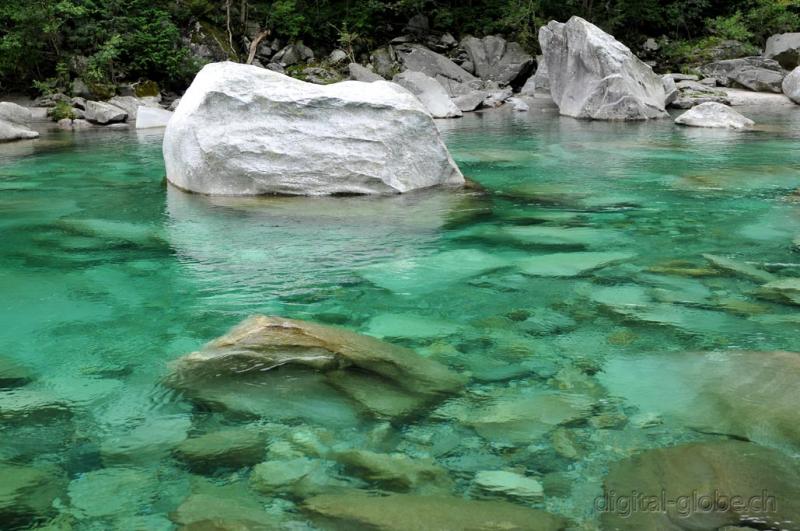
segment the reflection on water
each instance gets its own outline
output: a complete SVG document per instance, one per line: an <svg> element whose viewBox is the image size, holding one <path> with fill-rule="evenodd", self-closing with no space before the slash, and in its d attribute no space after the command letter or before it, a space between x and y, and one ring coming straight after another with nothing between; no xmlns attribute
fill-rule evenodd
<svg viewBox="0 0 800 531"><path fill-rule="evenodd" d="M800 111L744 112L766 127L747 133L673 127L670 121L630 124L586 122L557 117L550 107L534 106L530 113L486 112L440 123L446 140L464 173L484 189L426 191L386 198L213 198L186 194L164 185L159 133L53 134L38 141L0 146L0 448L0 521L10 529L50 524L77 529L170 529L183 525L285 529L392 528L392 511L414 512L429 529L476 514L501 516L520 528L558 529L562 516L589 530L601 521L594 504L604 485L681 489L700 484L745 490L762 483L789 501L800 497L790 479L797 469L796 386L800 373L797 306L800 302L800 203ZM468 377L466 389L443 402L390 421L365 415L323 378L296 378L292 371L278 372L267 388L249 377L214 403L196 401L164 384L175 359L198 348L253 313L276 314L339 326L401 344ZM723 441L748 439L734 453L757 456L758 464L715 465L716 475L747 469L750 484L698 473L667 485L649 460L689 462L732 451ZM348 489L396 493L386 498L360 499ZM647 519L626 526L605 514L606 528L658 525ZM780 517L798 520L795 504L785 502ZM673 446L672 453L647 452L632 466L632 454ZM712 524L714 529L741 522L738 516ZM705 528L688 520L681 529Z"/></svg>

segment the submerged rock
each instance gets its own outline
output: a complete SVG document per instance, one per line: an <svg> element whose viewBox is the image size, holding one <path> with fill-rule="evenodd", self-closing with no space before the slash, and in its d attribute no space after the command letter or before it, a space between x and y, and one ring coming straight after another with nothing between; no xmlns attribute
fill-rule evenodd
<svg viewBox="0 0 800 531"><path fill-rule="evenodd" d="M52 466L35 467L0 463L0 521L3 527L26 529L31 522L50 516L54 512L53 503L57 498L63 495L66 484L65 476L61 470Z"/></svg>
<svg viewBox="0 0 800 531"><path fill-rule="evenodd" d="M707 102L696 106L681 115L674 120L676 124L696 127L737 129L741 130L746 129L751 129L756 123L745 117L728 106L719 103L711 102Z"/></svg>
<svg viewBox="0 0 800 531"><path fill-rule="evenodd" d="M523 273L534 276L557 277L574 277L610 265L630 260L636 256L632 253L618 252L574 252L572 253L558 253L536 256L520 260L517 264L519 268Z"/></svg>
<svg viewBox="0 0 800 531"><path fill-rule="evenodd" d="M238 428L233 428L213 432L184 440L175 450L175 455L195 470L207 470L222 467L230 467L235 468L253 465L263 460L266 446L266 437L264 432L258 429Z"/></svg>
<svg viewBox="0 0 800 531"><path fill-rule="evenodd" d="M415 97L394 83L372 83L342 82L324 86L306 83L254 66L225 62L205 65L184 95L165 132L163 147L168 181L185 190L215 195L293 194L304 195L398 193L442 184L463 185L463 177L449 154L429 113Z"/></svg>
<svg viewBox="0 0 800 531"><path fill-rule="evenodd" d="M484 490L493 493L499 493L519 498L541 498L544 494L544 490L540 482L535 479L524 476L516 473L504 471L482 471L475 475L474 483Z"/></svg>
<svg viewBox="0 0 800 531"><path fill-rule="evenodd" d="M772 446L800 449L800 429L795 401L790 394L776 393L774 389L791 389L800 379L800 354L788 352L721 351L700 353L675 353L630 357L624 356L610 360L598 376L611 395L623 397L628 403L639 408L642 413L659 415L665 419L704 432L725 434Z"/></svg>
<svg viewBox="0 0 800 531"><path fill-rule="evenodd" d="M401 453L384 454L363 450L354 449L337 453L336 459L357 475L368 481L377 483L388 489L404 491L415 489L436 490L449 490L453 484L446 470L435 463L432 459L418 458L411 458Z"/></svg>
<svg viewBox="0 0 800 531"><path fill-rule="evenodd" d="M760 529L788 529L800 520L800 468L795 460L777 451L764 448L751 443L735 441L716 441L690 444L647 451L612 465L604 482L605 506L601 514L602 529L624 531L638 531L648 529L670 531L721 529L725 526L756 526ZM628 496L629 505L614 504L619 497ZM633 492L641 505L634 506ZM662 500L668 500L667 506L662 506Z"/></svg>
<svg viewBox="0 0 800 531"><path fill-rule="evenodd" d="M562 115L601 120L642 120L666 117L664 89L660 77L653 73L651 67L642 62L625 46L596 26L575 15L566 23L551 22L539 30L539 39L549 74L551 94Z"/></svg>
<svg viewBox="0 0 800 531"><path fill-rule="evenodd" d="M203 482L195 482L193 492L169 515L171 520L186 530L209 531L220 531L271 530L280 527L280 519L265 510L263 502L240 484L221 486Z"/></svg>
<svg viewBox="0 0 800 531"><path fill-rule="evenodd" d="M23 386L33 380L33 374L30 370L10 359L4 357L0 357L0 389L5 389Z"/></svg>
<svg viewBox="0 0 800 531"><path fill-rule="evenodd" d="M461 388L465 379L436 362L422 357L410 350L346 330L313 323L277 317L254 316L246 320L227 334L208 344L205 348L177 360L169 383L197 398L221 402L228 406L249 409L242 401L253 400L257 403L263 400L266 410L279 404L269 394L284 385L295 385L305 400L299 400L296 409L313 406L313 394L303 395L316 387L320 400L324 400L326 386L334 396L332 385L370 409L374 400L377 405L373 412L389 416L404 415ZM295 371L293 379L279 384L278 368ZM247 381L252 385L245 393L237 382ZM327 407L336 402L328 399Z"/></svg>
<svg viewBox="0 0 800 531"><path fill-rule="evenodd" d="M421 496L406 494L393 494L386 496L373 496L356 492L317 496L305 501L304 507L308 512L350 529L363 527L383 531L418 531L431 530L452 531L469 529L482 530L529 531L557 531L566 527L566 520L546 512L499 501L476 501L453 497L431 496Z"/></svg>
<svg viewBox="0 0 800 531"><path fill-rule="evenodd" d="M445 91L441 84L434 79L421 72L407 70L393 77L393 81L407 89L415 95L419 99L434 118L452 118L462 116L462 112L453 102Z"/></svg>

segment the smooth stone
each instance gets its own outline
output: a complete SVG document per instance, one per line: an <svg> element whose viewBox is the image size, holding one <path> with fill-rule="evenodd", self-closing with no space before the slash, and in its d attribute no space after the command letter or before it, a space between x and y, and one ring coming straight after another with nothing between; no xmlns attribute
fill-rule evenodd
<svg viewBox="0 0 800 531"><path fill-rule="evenodd" d="M800 278L786 278L771 281L765 284L759 289L759 294L764 297L796 305L800 305Z"/></svg>
<svg viewBox="0 0 800 531"><path fill-rule="evenodd" d="M356 475L370 482L378 484L387 489L402 491L415 490L436 491L448 491L452 486L452 482L446 470L428 458L413 458L401 453L395 453L387 454L357 449L353 449L337 453L335 458Z"/></svg>
<svg viewBox="0 0 800 531"><path fill-rule="evenodd" d="M174 112L160 108L154 108L147 106L139 106L136 117L136 129L142 129L166 127Z"/></svg>
<svg viewBox="0 0 800 531"><path fill-rule="evenodd" d="M33 139L39 137L39 133L30 129L26 126L14 124L0 119L0 142L6 142L18 140Z"/></svg>
<svg viewBox="0 0 800 531"><path fill-rule="evenodd" d="M267 461L256 465L253 469L250 481L253 488L258 491L264 493L286 492L295 484L313 472L319 465L318 461L303 457L293 459Z"/></svg>
<svg viewBox="0 0 800 531"><path fill-rule="evenodd" d="M700 68L700 72L706 77L715 78L721 85L726 86L738 85L753 91L773 92L780 93L782 81L786 74L777 61L760 57L744 57L742 58L722 60L705 65Z"/></svg>
<svg viewBox="0 0 800 531"><path fill-rule="evenodd" d="M85 108L85 119L93 123L104 125L125 121L128 117L128 113L122 109L114 105L108 103L95 101L86 101Z"/></svg>
<svg viewBox="0 0 800 531"><path fill-rule="evenodd" d="M366 325L366 332L372 336L382 338L386 337L409 338L429 338L442 337L459 333L464 328L456 323L435 318L412 314L382 313L372 318Z"/></svg>
<svg viewBox="0 0 800 531"><path fill-rule="evenodd" d="M386 496L371 496L364 493L350 492L346 493L316 496L305 501L304 507L306 511L350 529L362 527L382 531L417 531L432 530L451 531L473 529L516 531L556 531L566 528L566 519L543 511L499 501L476 501L453 497L431 496L420 496L408 494L393 494Z"/></svg>
<svg viewBox="0 0 800 531"><path fill-rule="evenodd" d="M364 82L384 81L384 78L371 70L357 63L350 63L348 67L349 69L350 79L357 81Z"/></svg>
<svg viewBox="0 0 800 531"><path fill-rule="evenodd" d="M462 116L462 111L455 105L439 82L421 72L408 70L394 76L392 81L407 89L417 97L434 118L453 118Z"/></svg>
<svg viewBox="0 0 800 531"><path fill-rule="evenodd" d="M458 282L494 270L512 266L513 262L506 258L475 249L459 249L422 257L403 259L385 263L380 263L363 268L360 273L364 278L378 286L396 293L425 293L441 289Z"/></svg>
<svg viewBox="0 0 800 531"><path fill-rule="evenodd" d="M72 413L69 403L57 396L46 391L25 386L0 391L0 419L9 422L47 422L70 417Z"/></svg>
<svg viewBox="0 0 800 531"><path fill-rule="evenodd" d="M783 33L770 36L766 42L763 54L765 58L776 60L784 69L791 70L800 66L800 33Z"/></svg>
<svg viewBox="0 0 800 531"><path fill-rule="evenodd" d="M479 91L475 90L465 94L453 97L453 102L461 111L466 112L474 111L479 108L487 97L487 93L483 91Z"/></svg>
<svg viewBox="0 0 800 531"><path fill-rule="evenodd" d="M211 470L222 467L237 468L253 465L262 461L266 450L266 435L261 429L239 428L231 428L205 434L200 436L186 439L175 448L174 454L181 460L187 463L193 470Z"/></svg>
<svg viewBox="0 0 800 531"><path fill-rule="evenodd" d="M326 374L326 382L360 404L361 408L380 419L398 419L409 417L423 409L429 402L426 398L410 393L389 381L353 371L331 371Z"/></svg>
<svg viewBox="0 0 800 531"><path fill-rule="evenodd" d="M160 98L151 96L140 98L133 96L113 96L108 102L108 103L124 110L128 115L128 120L138 120L138 109L143 106L156 109L161 109L159 104ZM86 102L87 101L83 100L80 108L85 108Z"/></svg>
<svg viewBox="0 0 800 531"><path fill-rule="evenodd" d="M0 526L12 528L29 529L28 525L33 521L49 516L54 513L53 502L63 496L66 483L66 478L62 471L51 465L40 466L36 467L32 466L0 463Z"/></svg>
<svg viewBox="0 0 800 531"><path fill-rule="evenodd" d="M721 256L710 254L703 254L703 257L711 263L715 267L723 271L729 272L739 276L759 282L767 283L777 279L775 275L751 265Z"/></svg>
<svg viewBox="0 0 800 531"><path fill-rule="evenodd" d="M755 123L728 106L714 102L707 102L696 106L681 115L674 120L676 124L695 127L735 129L740 130L752 129Z"/></svg>
<svg viewBox="0 0 800 531"><path fill-rule="evenodd" d="M475 37L467 36L459 43L474 66L474 73L484 81L493 81L503 86L512 84L518 87L529 76L533 68L533 57L524 51L522 46L515 42L508 42L503 38L497 35L489 35L480 39Z"/></svg>
<svg viewBox="0 0 800 531"><path fill-rule="evenodd" d="M800 448L800 425L797 421L796 406L791 394L775 393L775 389L789 389L800 377L800 354L788 352L756 352L732 350L694 353L666 353L659 355L618 356L609 360L598 377L611 395L624 398L627 403L645 413L655 414L692 429L708 433L724 434L753 441L765 445L796 450Z"/></svg>
<svg viewBox="0 0 800 531"><path fill-rule="evenodd" d="M541 498L544 494L544 490L540 482L535 479L524 476L516 473L504 471L482 471L475 475L474 481L476 485L488 492L505 494L513 497L530 499Z"/></svg>
<svg viewBox="0 0 800 531"><path fill-rule="evenodd" d="M32 114L29 108L10 102L0 102L0 121L6 122L17 126L21 126L25 127L29 126L32 119Z"/></svg>
<svg viewBox="0 0 800 531"><path fill-rule="evenodd" d="M796 104L800 104L800 67L797 67L788 74L784 79L782 83L782 90L783 94Z"/></svg>
<svg viewBox="0 0 800 531"><path fill-rule="evenodd" d="M141 463L164 458L183 441L187 438L191 423L190 417L183 415L163 415L149 418L139 425L123 434L115 435L102 441L100 448L100 454L106 466L121 463Z"/></svg>
<svg viewBox="0 0 800 531"><path fill-rule="evenodd" d="M599 120L643 120L666 117L664 88L660 77L654 74L651 67L639 60L628 48L596 26L577 16L572 16L566 24L552 21L539 29L539 41L547 66L550 83L550 92L562 115Z"/></svg>
<svg viewBox="0 0 800 531"><path fill-rule="evenodd" d="M558 253L543 255L517 260L517 265L522 273L533 276L558 277L574 277L614 264L630 260L636 256L632 253L618 252L575 252L571 253Z"/></svg>
<svg viewBox="0 0 800 531"><path fill-rule="evenodd" d="M420 44L407 44L396 47L397 57L406 69L423 73L445 85L448 81L463 84L478 81L478 79L446 57L430 50Z"/></svg>
<svg viewBox="0 0 800 531"><path fill-rule="evenodd" d="M440 185L464 185L463 176L450 155L431 116L419 100L406 90L391 82L360 83L347 81L325 85L307 83L256 66L223 62L208 64L199 72L181 100L164 133L163 150L168 181L183 190L212 195L242 196L271 194L288 195L393 194Z"/></svg>
<svg viewBox="0 0 800 531"><path fill-rule="evenodd" d="M266 531L276 529L280 524L279 520L265 510L263 501L257 498L240 484L221 486L210 484L200 484L193 493L188 496L169 516L172 521L186 531Z"/></svg>
<svg viewBox="0 0 800 531"><path fill-rule="evenodd" d="M70 512L80 518L116 517L137 514L140 508L150 506L154 503L159 494L159 484L154 477L142 471L131 468L105 468L84 473L80 475L69 483L68 492L71 503Z"/></svg>
<svg viewBox="0 0 800 531"><path fill-rule="evenodd" d="M5 357L0 356L0 389L7 389L24 386L32 381L34 377L32 371L15 361Z"/></svg>
<svg viewBox="0 0 800 531"><path fill-rule="evenodd" d="M625 531L655 530L672 531L719 529L725 526L759 522L759 528L776 529L788 529L787 524L800 521L800 469L795 459L780 452L746 442L723 440L678 445L673 447L648 450L612 465L604 481L605 499L636 492L645 509L662 500L686 499L686 503L668 504L657 510L628 510L620 506L607 508L601 512L602 529ZM737 507L731 502L735 496L740 502ZM700 505L701 500L710 500L710 505Z"/></svg>

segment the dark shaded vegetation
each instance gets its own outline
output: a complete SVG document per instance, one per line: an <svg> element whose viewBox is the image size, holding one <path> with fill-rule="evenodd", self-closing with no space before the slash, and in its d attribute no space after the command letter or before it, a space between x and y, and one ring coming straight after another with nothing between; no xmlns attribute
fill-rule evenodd
<svg viewBox="0 0 800 531"><path fill-rule="evenodd" d="M415 0L64 0L3 0L0 4L0 91L17 90L48 92L64 89L75 76L99 88L126 80L152 79L167 89L182 89L202 64L190 49L200 34L209 39L232 60L246 60L249 41L263 29L283 43L299 40L316 50L328 51L339 46L352 51L355 59L400 34L412 16L426 14L432 33L451 32L457 39L467 34L482 35L500 33L536 53L538 27L551 19L564 20L577 14L599 25L636 50L649 36L656 39L664 63L680 65L729 40L741 41L747 50L758 50L770 34L800 30L800 0L484 0L451 1Z"/></svg>

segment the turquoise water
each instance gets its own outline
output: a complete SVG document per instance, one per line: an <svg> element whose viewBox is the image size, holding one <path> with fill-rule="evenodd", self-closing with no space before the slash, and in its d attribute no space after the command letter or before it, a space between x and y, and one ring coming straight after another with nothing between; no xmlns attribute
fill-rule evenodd
<svg viewBox="0 0 800 531"><path fill-rule="evenodd" d="M800 277L800 110L749 114L764 126L749 133L675 128L669 120L643 124L588 123L564 118L537 107L529 113L491 112L442 123L444 138L464 173L484 189L429 191L388 198L331 198L214 199L186 194L166 187L158 133L47 134L40 140L0 146L0 372L0 465L44 472L53 494L19 496L0 480L0 514L10 529L52 524L80 529L172 529L180 522L189 494L226 492L288 529L317 529L302 508L304 493L279 488L269 495L250 488L248 466L190 470L173 452L184 439L231 427L254 426L268 430L268 459L293 446L292 454L310 454L297 439L338 450L355 447L433 459L452 480L447 493L473 499L500 499L566 516L587 530L598 524L593 506L610 464L645 449L726 437L719 430L702 429L674 414L678 404L697 406L695 392L678 371L636 369L634 391L626 363L656 355L669 366L682 352L800 350L796 292L763 288L772 279ZM199 406L162 385L171 361L194 350L253 313L273 314L341 326L408 347L469 376L466 392L408 420L391 424L362 416L350 405L315 389L295 389L256 417ZM546 400L526 428L475 420L493 413L488 405L551 394L587 405L548 421ZM487 491L474 483L477 472L506 469L538 480L544 494L529 498ZM323 458L326 473L351 489L388 488ZM799 439L734 434L783 451L790 463ZM739 272L712 264L704 253L736 261ZM796 389L775 389L778 400L797 400ZM426 493L425 480L405 490Z"/></svg>

